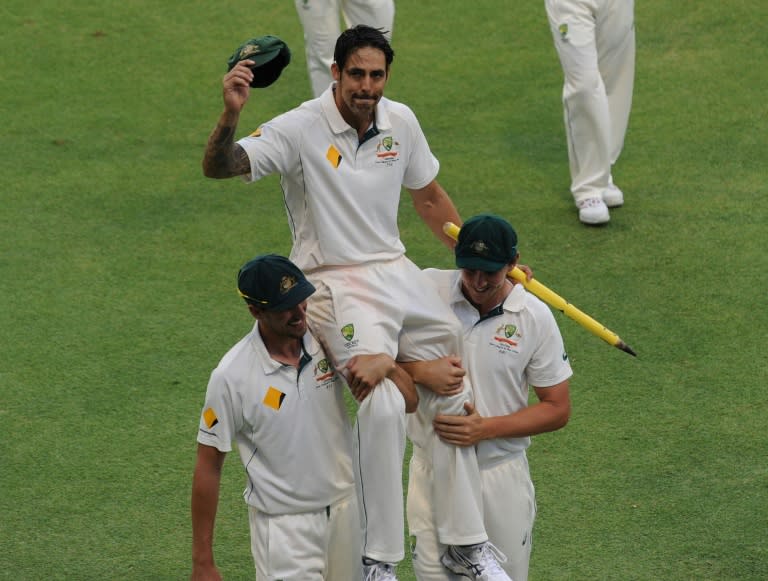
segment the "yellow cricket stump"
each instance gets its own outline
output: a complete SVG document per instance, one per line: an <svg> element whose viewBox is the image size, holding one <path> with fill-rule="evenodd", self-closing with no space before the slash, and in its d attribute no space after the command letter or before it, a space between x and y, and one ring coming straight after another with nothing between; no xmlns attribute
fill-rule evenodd
<svg viewBox="0 0 768 581"><path fill-rule="evenodd" d="M637 355L634 350L621 340L619 336L542 284L535 279L528 281L524 272L515 266L506 276L522 284L530 292L554 308L560 311L609 344L636 357ZM457 241L460 228L451 222L446 222L443 226L443 231L450 237Z"/></svg>

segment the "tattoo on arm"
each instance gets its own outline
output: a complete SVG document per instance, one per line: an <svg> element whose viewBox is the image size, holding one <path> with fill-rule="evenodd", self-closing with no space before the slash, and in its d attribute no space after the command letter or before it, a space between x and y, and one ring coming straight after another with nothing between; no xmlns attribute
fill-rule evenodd
<svg viewBox="0 0 768 581"><path fill-rule="evenodd" d="M227 178L250 173L250 161L244 149L233 141L237 126L227 126L219 124L214 130L209 137L203 161L203 169L206 176L214 178Z"/></svg>

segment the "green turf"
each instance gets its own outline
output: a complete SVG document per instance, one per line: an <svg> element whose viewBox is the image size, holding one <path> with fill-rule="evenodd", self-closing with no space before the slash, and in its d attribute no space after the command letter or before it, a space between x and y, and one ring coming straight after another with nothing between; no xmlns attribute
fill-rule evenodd
<svg viewBox="0 0 768 581"><path fill-rule="evenodd" d="M388 94L415 109L442 167L439 178L465 217L484 210L508 216L520 232L522 256L540 280L621 335L640 355L634 360L557 314L573 363L573 419L563 431L535 438L530 457L539 503L531 580L755 580L768 578L766 431L766 257L768 115L764 0L681 2L649 0L637 4L638 59L635 99L626 148L614 175L628 200L604 229L580 226L568 192L567 162L560 110L560 71L541 2L398 2L394 42L397 55ZM199 165L204 145L221 109L220 82L228 56L241 41L256 34L277 33L294 49L294 60L274 87L254 93L242 120L241 133L309 96L300 28L292 3L66 2L5 0L0 10L0 170L0 418L6 441L0 448L0 579L185 579L190 572L189 494L198 417L209 371L251 324L233 289L236 269L256 252L288 252L289 237L276 177L253 186L203 179ZM226 579L252 579L240 462L233 456L226 463L216 538L216 556ZM452 257L433 239L404 198L400 229L411 256L421 266L450 266ZM407 559L400 567L401 581L413 580Z"/></svg>

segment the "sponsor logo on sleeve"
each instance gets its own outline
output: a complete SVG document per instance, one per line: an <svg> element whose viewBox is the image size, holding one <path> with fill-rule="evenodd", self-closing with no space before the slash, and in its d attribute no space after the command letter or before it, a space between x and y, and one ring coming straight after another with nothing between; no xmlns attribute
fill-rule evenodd
<svg viewBox="0 0 768 581"><path fill-rule="evenodd" d="M204 421L206 425L209 429L213 428L219 421L217 416L213 408L209 408L204 411L203 416Z"/></svg>
<svg viewBox="0 0 768 581"><path fill-rule="evenodd" d="M340 328L341 333L343 337L346 341L345 346L348 349L352 348L358 345L359 341L354 338L355 334L355 328L353 323L349 323Z"/></svg>

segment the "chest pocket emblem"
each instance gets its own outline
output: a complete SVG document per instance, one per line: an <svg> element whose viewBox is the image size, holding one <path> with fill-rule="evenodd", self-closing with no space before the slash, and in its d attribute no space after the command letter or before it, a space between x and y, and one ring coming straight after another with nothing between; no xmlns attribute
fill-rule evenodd
<svg viewBox="0 0 768 581"><path fill-rule="evenodd" d="M275 410L279 410L286 396L286 394L271 386L270 386L264 398L263 403L267 406Z"/></svg>
<svg viewBox="0 0 768 581"><path fill-rule="evenodd" d="M342 160L342 157L339 151L332 145L330 145L326 153L326 158L331 164L334 168L338 168Z"/></svg>

